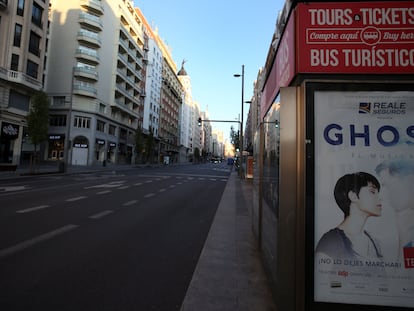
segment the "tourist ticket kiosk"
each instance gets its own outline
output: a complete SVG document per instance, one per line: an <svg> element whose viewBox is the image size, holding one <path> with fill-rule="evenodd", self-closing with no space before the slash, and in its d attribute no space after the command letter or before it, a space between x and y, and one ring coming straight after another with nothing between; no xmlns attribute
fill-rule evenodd
<svg viewBox="0 0 414 311"><path fill-rule="evenodd" d="M261 100L261 123L256 136L256 149L261 151L255 161L260 164L255 176L257 194L253 218L255 231L258 235L264 260L279 310L404 310L414 308L414 173L414 3L410 1L324 2L308 1L291 4L286 11L272 66L267 69L268 73ZM277 121L279 126L271 126Z"/></svg>

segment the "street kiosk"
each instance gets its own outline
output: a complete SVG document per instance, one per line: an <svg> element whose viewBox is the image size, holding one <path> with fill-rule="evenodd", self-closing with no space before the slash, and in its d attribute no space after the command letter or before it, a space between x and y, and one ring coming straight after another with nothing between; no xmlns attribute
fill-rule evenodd
<svg viewBox="0 0 414 311"><path fill-rule="evenodd" d="M255 156L253 226L259 240L264 262L273 290L278 310L385 310L413 310L414 304L414 1L287 1L278 21L279 36L271 65L265 69L267 73L260 100L261 121L255 136Z"/></svg>

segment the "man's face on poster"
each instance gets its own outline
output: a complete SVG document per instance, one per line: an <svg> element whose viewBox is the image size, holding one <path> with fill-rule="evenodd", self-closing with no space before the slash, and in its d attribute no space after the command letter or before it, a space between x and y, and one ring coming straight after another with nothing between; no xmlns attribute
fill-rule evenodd
<svg viewBox="0 0 414 311"><path fill-rule="evenodd" d="M390 205L397 211L399 211L409 207L414 207L414 174L402 176L397 174L393 175L390 175L389 170L385 170L380 173L380 182L382 183L384 190L384 195L387 195L389 200Z"/></svg>

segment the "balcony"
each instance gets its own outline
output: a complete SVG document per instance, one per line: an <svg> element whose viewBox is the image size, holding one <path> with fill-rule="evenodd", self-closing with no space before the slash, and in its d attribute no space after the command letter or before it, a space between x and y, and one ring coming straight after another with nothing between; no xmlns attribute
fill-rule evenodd
<svg viewBox="0 0 414 311"><path fill-rule="evenodd" d="M93 86L85 84L86 83L76 82L75 82L73 86L73 93L76 94L85 96L90 97L96 98L97 96L97 90Z"/></svg>
<svg viewBox="0 0 414 311"><path fill-rule="evenodd" d="M24 73L16 71L5 69L7 68L0 67L0 78L9 82L18 84L22 85L31 89L40 90L42 89L42 83L39 81L31 77Z"/></svg>
<svg viewBox="0 0 414 311"><path fill-rule="evenodd" d="M81 6L85 8L98 15L102 15L104 12L104 8L101 2L102 1L94 0L81 0Z"/></svg>
<svg viewBox="0 0 414 311"><path fill-rule="evenodd" d="M9 0L0 0L0 10L5 10L7 9L8 1Z"/></svg>
<svg viewBox="0 0 414 311"><path fill-rule="evenodd" d="M98 54L96 51L92 51L81 49L77 49L75 53L75 56L77 59L81 59L86 62L90 64L94 64L95 65L99 63L100 61L100 59Z"/></svg>
<svg viewBox="0 0 414 311"><path fill-rule="evenodd" d="M84 78L96 81L98 81L98 72L94 69L83 67L75 67L74 70L74 74L75 76Z"/></svg>
<svg viewBox="0 0 414 311"><path fill-rule="evenodd" d="M99 17L98 17L94 15L83 12L82 11L79 15L79 19L78 20L80 24L88 28L94 29L96 31L102 31L103 27L103 25Z"/></svg>
<svg viewBox="0 0 414 311"><path fill-rule="evenodd" d="M79 30L77 36L77 40L88 46L101 47L102 42L98 34L90 31L84 30Z"/></svg>

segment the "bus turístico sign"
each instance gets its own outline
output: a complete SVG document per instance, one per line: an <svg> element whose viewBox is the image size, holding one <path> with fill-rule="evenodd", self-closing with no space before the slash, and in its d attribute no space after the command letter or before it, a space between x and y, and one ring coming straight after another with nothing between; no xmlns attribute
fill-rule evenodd
<svg viewBox="0 0 414 311"><path fill-rule="evenodd" d="M297 71L301 73L341 73L364 74L412 74L414 70L414 3L410 1L376 1L374 2L340 2L299 4L297 8L297 36L298 40L297 55Z"/></svg>

